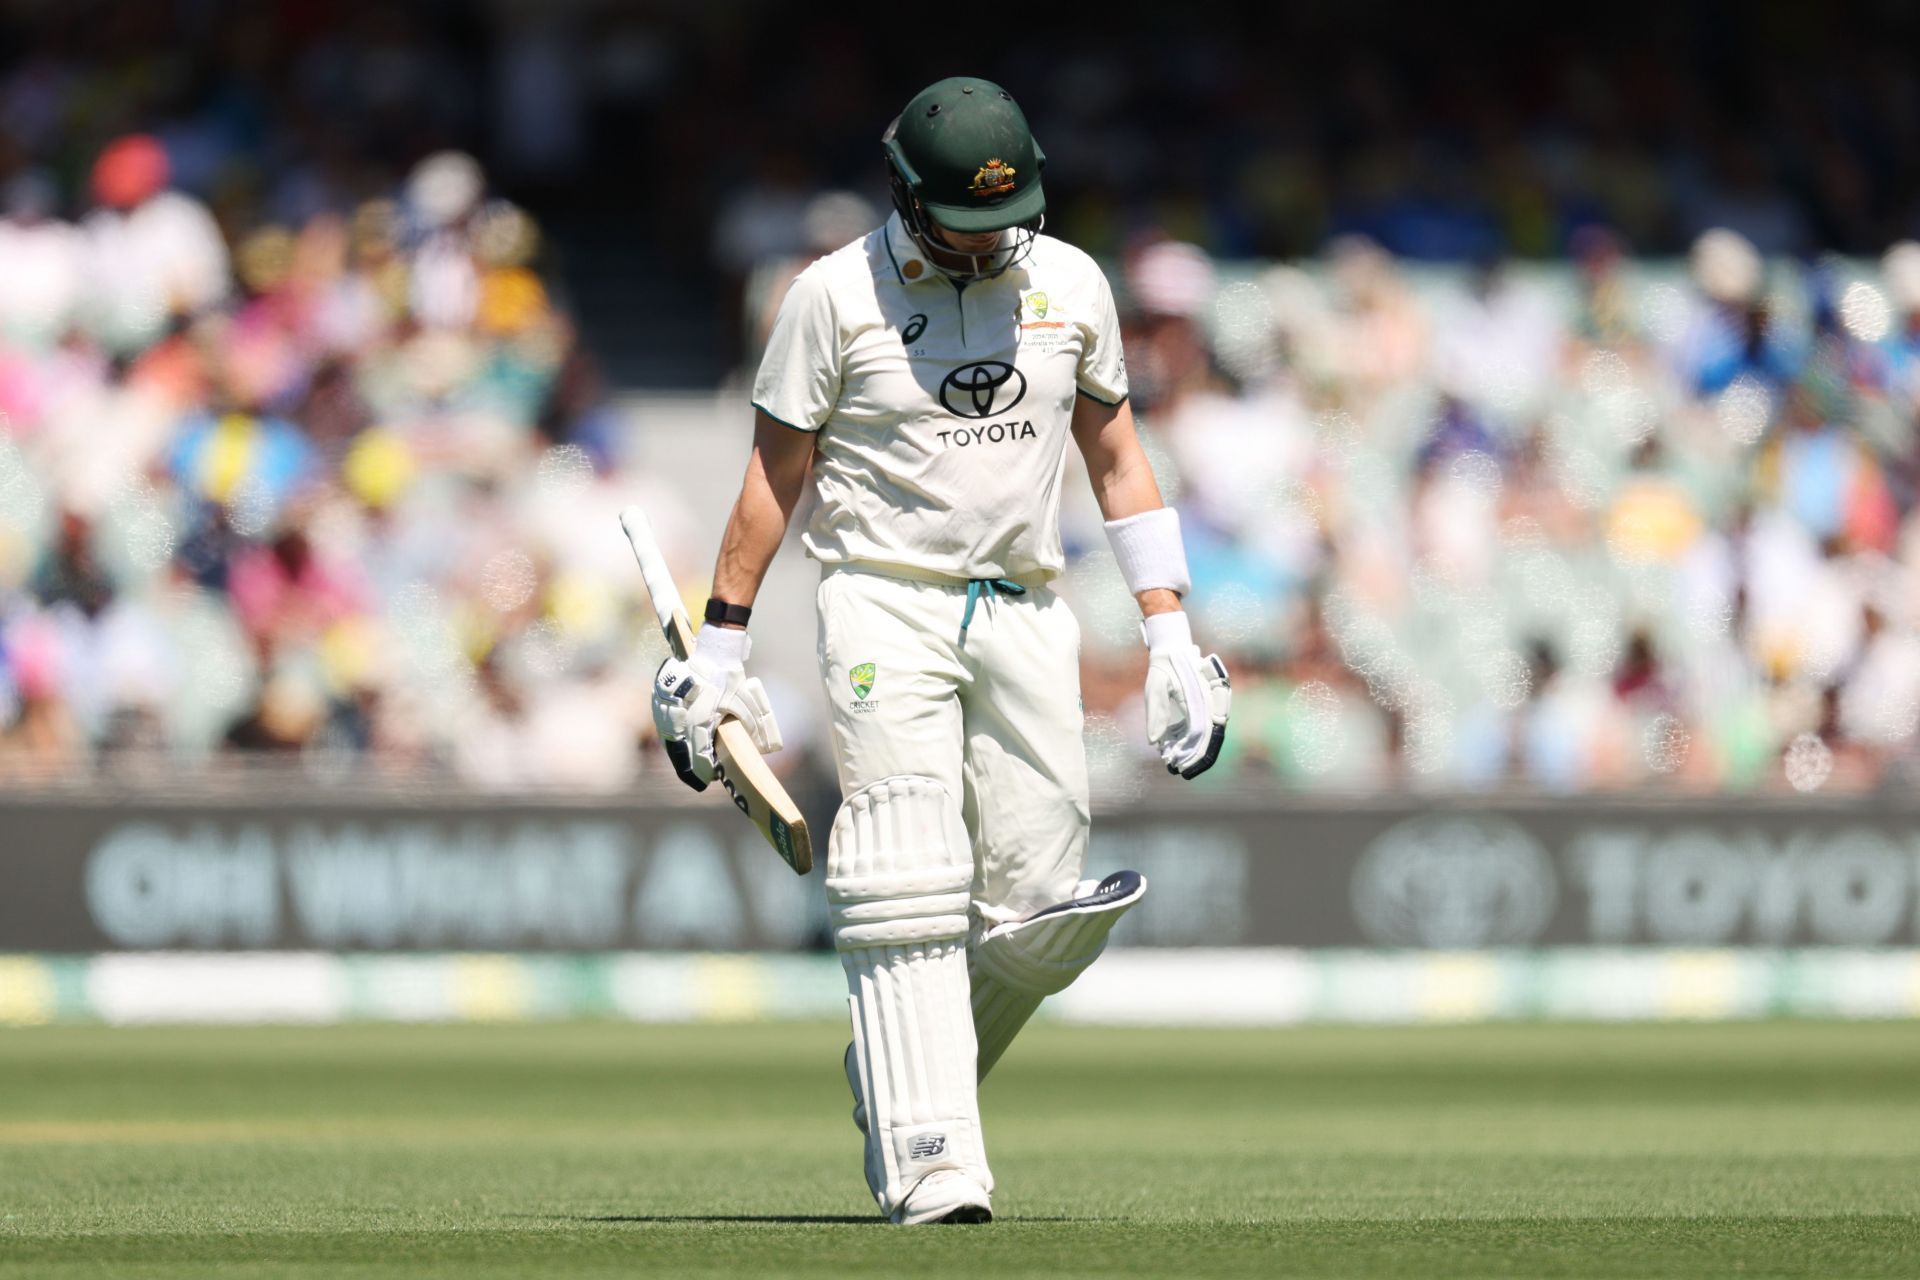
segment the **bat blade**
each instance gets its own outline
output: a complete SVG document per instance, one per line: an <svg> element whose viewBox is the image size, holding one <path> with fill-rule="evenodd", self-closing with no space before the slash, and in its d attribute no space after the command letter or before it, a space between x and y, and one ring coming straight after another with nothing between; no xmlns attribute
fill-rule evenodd
<svg viewBox="0 0 1920 1280"><path fill-rule="evenodd" d="M720 779L734 804L758 827L776 851L798 875L806 875L813 865L810 832L806 821L756 748L745 726L735 719L725 719L718 729L716 745Z"/></svg>

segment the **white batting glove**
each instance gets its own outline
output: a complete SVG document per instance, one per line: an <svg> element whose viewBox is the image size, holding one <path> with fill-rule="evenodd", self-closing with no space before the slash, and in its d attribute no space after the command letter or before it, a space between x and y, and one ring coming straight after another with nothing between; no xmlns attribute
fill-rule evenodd
<svg viewBox="0 0 1920 1280"><path fill-rule="evenodd" d="M1143 628L1149 649L1149 665L1145 687L1145 710L1149 740L1171 772L1191 780L1215 764L1224 743L1231 702L1231 685L1227 670L1217 654L1203 656L1192 640L1189 620L1183 611L1174 611L1146 617Z"/></svg>
<svg viewBox="0 0 1920 1280"><path fill-rule="evenodd" d="M657 671L652 694L653 720L678 777L696 791L704 790L719 770L715 741L722 718L735 717L747 728L756 748L766 755L779 751L784 743L761 680L745 676L744 663L751 646L744 630L708 625L698 633L694 652L684 661L669 657Z"/></svg>

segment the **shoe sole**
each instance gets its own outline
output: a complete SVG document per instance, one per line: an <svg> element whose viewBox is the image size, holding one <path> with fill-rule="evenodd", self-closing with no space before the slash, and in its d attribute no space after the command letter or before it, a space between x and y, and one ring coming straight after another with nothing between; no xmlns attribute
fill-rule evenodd
<svg viewBox="0 0 1920 1280"><path fill-rule="evenodd" d="M993 1214L989 1204L983 1201L967 1198L951 1203L944 1211L931 1205L921 1212L895 1220L898 1225L913 1226L940 1224L981 1224L993 1221Z"/></svg>
<svg viewBox="0 0 1920 1280"><path fill-rule="evenodd" d="M939 1223L960 1224L979 1224L990 1223L993 1219L993 1213L989 1207L981 1205L962 1205L943 1216L932 1221Z"/></svg>

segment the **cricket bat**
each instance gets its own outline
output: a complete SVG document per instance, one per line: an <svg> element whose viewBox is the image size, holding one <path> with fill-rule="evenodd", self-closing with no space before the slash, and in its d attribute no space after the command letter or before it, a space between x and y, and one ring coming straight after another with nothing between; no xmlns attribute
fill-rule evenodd
<svg viewBox="0 0 1920 1280"><path fill-rule="evenodd" d="M723 719L716 732L715 753L719 764L718 777L736 807L750 819L797 874L806 875L812 867L811 835L802 815L755 746L745 726L732 717ZM641 507L629 504L620 514L621 524L637 560L652 606L673 656L684 660L694 648L694 632L681 604L681 597Z"/></svg>

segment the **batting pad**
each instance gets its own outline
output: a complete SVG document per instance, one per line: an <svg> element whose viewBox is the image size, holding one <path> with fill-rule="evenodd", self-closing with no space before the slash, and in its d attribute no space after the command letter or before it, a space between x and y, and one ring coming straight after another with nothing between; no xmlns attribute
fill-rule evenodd
<svg viewBox="0 0 1920 1280"><path fill-rule="evenodd" d="M1104 950L1110 931L1128 909L1144 897L1148 883L1138 872L1120 871L1097 883L1083 880L1072 899L988 930L970 950L971 1003L977 1046L978 1078L983 1080L1043 999L1068 987Z"/></svg>
<svg viewBox="0 0 1920 1280"><path fill-rule="evenodd" d="M848 979L857 1077L867 1112L866 1163L867 1180L883 1212L897 1220L903 1201L921 1179L938 1169L956 1169L991 1190L978 1117L974 1036L965 948L972 867L971 847L957 803L940 783L926 777L903 775L880 780L848 797L836 817L829 844L826 889L835 943Z"/></svg>

